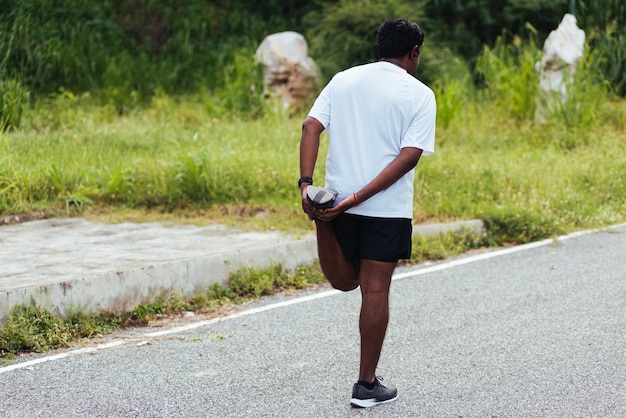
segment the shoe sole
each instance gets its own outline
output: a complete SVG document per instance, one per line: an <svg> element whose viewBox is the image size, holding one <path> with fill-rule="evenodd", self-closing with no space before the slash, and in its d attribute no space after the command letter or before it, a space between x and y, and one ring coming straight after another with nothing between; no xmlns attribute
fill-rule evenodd
<svg viewBox="0 0 626 418"><path fill-rule="evenodd" d="M375 398L363 399L352 398L350 405L357 408L367 408L388 403L395 401L399 397L397 395L389 400L380 401Z"/></svg>
<svg viewBox="0 0 626 418"><path fill-rule="evenodd" d="M337 194L336 192L331 190L322 188L317 186L309 186L307 189L307 198L309 202L315 207L319 209L323 209L332 207Z"/></svg>

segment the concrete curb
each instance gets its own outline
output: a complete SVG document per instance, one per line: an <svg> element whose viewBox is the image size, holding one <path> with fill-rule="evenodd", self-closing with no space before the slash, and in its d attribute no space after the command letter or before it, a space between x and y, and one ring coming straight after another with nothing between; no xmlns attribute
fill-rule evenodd
<svg viewBox="0 0 626 418"><path fill-rule="evenodd" d="M0 301L0 323L4 322L12 306L34 304L58 315L65 315L75 309L85 312L128 312L138 305L155 301L159 297L166 297L174 293L187 297L200 293L215 283L226 284L231 273L246 267L264 268L278 262L290 271L299 265L310 264L317 258L316 238L313 234L296 237L273 233L248 233L227 231L219 236L211 230L212 237L203 237L211 240L213 246L204 253L157 262L138 258L139 262L123 267L116 267L114 261L103 271L83 273L77 271L57 279L35 280L28 277L19 281L11 279L11 274L0 277ZM483 229L482 222L477 220L450 223L414 225L414 234L431 236L442 233L466 230L481 234ZM108 229L97 233L109 237L109 246L117 240L133 240L138 238L128 235L128 227L121 232L116 229L117 237L111 230L116 226L101 226ZM66 222L61 227L70 228L87 228L76 233L93 234L94 225L84 221ZM208 235L206 229L196 228L191 230L187 229L178 234L191 234L195 238L203 238L198 234ZM172 234L172 229L165 229L159 226L145 226L152 233ZM58 262L72 263L71 254L78 258L81 254L71 253ZM171 243L166 237L160 242L162 246L176 245L174 236ZM40 229L55 227L48 219L40 225ZM95 241L88 244L75 244L79 246L100 244ZM122 248L117 251L131 251ZM4 239L0 233L0 242ZM12 233L19 234L17 229Z"/></svg>

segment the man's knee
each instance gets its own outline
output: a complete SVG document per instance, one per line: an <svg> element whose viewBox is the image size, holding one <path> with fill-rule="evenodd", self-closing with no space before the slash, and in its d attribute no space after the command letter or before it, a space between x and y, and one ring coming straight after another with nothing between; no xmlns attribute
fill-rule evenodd
<svg viewBox="0 0 626 418"><path fill-rule="evenodd" d="M355 289L359 286L359 282L354 273L355 272L348 269L341 272L337 265L334 265L331 267L321 264L322 272L333 288L342 291L350 291Z"/></svg>
<svg viewBox="0 0 626 418"><path fill-rule="evenodd" d="M359 287L359 285L358 281L348 282L335 282L329 279L329 281L334 289L335 289L346 292L351 291Z"/></svg>

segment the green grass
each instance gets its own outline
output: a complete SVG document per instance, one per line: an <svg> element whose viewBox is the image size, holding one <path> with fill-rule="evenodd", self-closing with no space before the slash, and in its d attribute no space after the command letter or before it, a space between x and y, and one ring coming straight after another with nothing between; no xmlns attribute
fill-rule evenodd
<svg viewBox="0 0 626 418"><path fill-rule="evenodd" d="M63 216L83 215L115 220L130 220L146 217L156 219L194 218L209 222L239 223L255 229L309 230L312 226L301 213L295 180L298 176L298 152L301 117L274 116L253 120L231 120L211 117L198 100L163 96L131 115L119 117L113 109L75 105L62 106L58 100L29 114L27 128L0 136L0 213L4 215L42 210L50 215ZM553 220L558 229L565 231L617 222L624 219L626 194L623 177L626 167L624 132L624 101L605 102L592 124L584 127L565 126L557 119L542 123L513 119L497 104L469 104L459 109L445 126L438 126L436 154L422 159L417 168L416 183L415 217L419 221L480 218L497 209L517 210ZM315 181L323 182L324 142Z"/></svg>
<svg viewBox="0 0 626 418"><path fill-rule="evenodd" d="M459 115L460 124L439 131L439 149L437 154L423 161L418 173L416 211L419 219L452 217L463 218L483 218L495 211L517 212L534 216L541 223L550 219L557 229L567 231L624 221L626 213L626 191L623 174L626 169L623 113L625 109L624 102L607 104L605 122L585 128L568 128L554 122L539 124L498 119L498 109L494 107L477 112L467 109L465 115ZM619 114L622 121L609 120Z"/></svg>
<svg viewBox="0 0 626 418"><path fill-rule="evenodd" d="M294 180L298 177L297 159L299 142L299 121L278 115L252 121L241 121L210 116L200 98L176 99L163 95L154 98L150 106L127 116L119 117L113 108L82 105L89 98L60 97L31 113L28 127L3 136L0 145L0 192L0 213L15 213L43 209L63 215L80 213L86 209L105 210L112 207L120 210L151 209L166 213L191 208L204 209L218 205L245 205L260 206L281 212L294 209L298 195Z"/></svg>

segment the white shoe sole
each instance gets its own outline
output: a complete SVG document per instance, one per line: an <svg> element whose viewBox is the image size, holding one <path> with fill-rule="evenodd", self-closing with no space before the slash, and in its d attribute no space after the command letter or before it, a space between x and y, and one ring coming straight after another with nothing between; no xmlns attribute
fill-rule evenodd
<svg viewBox="0 0 626 418"><path fill-rule="evenodd" d="M352 398L350 405L354 407L363 408L367 408L388 403L395 401L399 397L397 395L389 400L380 401L375 398L363 399Z"/></svg>

